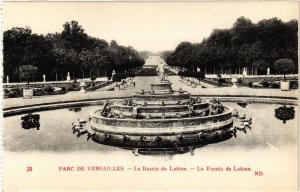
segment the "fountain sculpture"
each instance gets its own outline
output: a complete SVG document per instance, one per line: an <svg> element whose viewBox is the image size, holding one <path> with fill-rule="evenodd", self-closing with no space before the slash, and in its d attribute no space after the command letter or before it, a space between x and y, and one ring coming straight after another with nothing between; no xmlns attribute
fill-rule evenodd
<svg viewBox="0 0 300 192"><path fill-rule="evenodd" d="M111 103L108 101L104 104L103 109L96 110L90 116L90 125L94 135L93 140L99 143L109 145L116 146L128 149L133 149L141 151L165 150L173 150L177 153L190 151L196 147L228 139L236 135L236 130L233 126L232 108L222 104L218 101L211 102L205 99L198 97L192 97L191 94L182 90L176 91L172 89L170 81L165 79L163 67L158 70L160 79L158 83L151 84L151 91L146 91L142 90L134 94L128 99Z"/></svg>

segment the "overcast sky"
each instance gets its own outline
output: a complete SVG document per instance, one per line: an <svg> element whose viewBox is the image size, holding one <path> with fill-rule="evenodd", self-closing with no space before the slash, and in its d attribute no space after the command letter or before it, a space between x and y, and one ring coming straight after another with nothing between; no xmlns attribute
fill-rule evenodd
<svg viewBox="0 0 300 192"><path fill-rule="evenodd" d="M20 27L29 26L34 33L43 34L58 32L62 31L62 25L67 21L76 20L84 28L86 33L92 36L104 39L108 42L113 39L117 41L120 45L132 46L138 50L147 50L151 51L170 50L175 48L177 44L183 41L197 42L201 42L203 38L209 36L213 29L218 28L230 28L238 17L244 16L250 19L255 23L262 19L277 17L285 21L298 18L298 3L292 2L249 2L245 3L231 2L193 2L181 3L159 2L151 3L147 2L139 3L133 2L129 3L111 2L6 2L4 5L4 31L13 27Z"/></svg>

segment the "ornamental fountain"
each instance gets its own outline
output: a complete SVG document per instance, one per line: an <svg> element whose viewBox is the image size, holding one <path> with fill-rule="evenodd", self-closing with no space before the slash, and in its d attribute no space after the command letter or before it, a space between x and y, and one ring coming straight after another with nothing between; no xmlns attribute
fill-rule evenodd
<svg viewBox="0 0 300 192"><path fill-rule="evenodd" d="M88 137L99 143L129 149L144 154L165 152L172 153L179 153L192 152L197 147L226 140L236 135L236 129L233 125L233 110L229 107L222 104L218 101L210 102L209 100L198 97L194 97L189 93L180 89L176 92L171 88L172 83L166 79L163 66L158 66L159 79L158 83L151 84L151 90L147 91L142 90L134 94L130 98L110 103L108 100L103 106L103 108L95 111L90 114L89 122L92 131L88 133Z"/></svg>

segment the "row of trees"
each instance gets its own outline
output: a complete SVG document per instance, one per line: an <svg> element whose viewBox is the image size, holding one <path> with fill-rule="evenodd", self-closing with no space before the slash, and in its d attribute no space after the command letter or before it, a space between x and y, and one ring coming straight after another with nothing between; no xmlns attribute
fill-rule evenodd
<svg viewBox="0 0 300 192"><path fill-rule="evenodd" d="M288 59L293 61L295 67L293 67L291 72L297 73L298 59L298 52L297 48L298 36L298 25L297 20L292 20L288 22L283 22L276 18L262 20L255 24L248 19L243 17L239 17L231 29L217 29L212 32L209 37L205 39L200 43L181 42L173 52L166 51L163 55L168 65L181 67L191 71L195 71L199 68L207 73L242 73L242 70L245 66L248 70L248 73L253 74L266 74L267 68L269 67L272 73L281 73L280 69L274 67L275 60L282 59Z"/></svg>
<svg viewBox="0 0 300 192"><path fill-rule="evenodd" d="M11 81L23 81L20 71L27 71L30 69L37 69L39 74L37 80L42 80L42 74L46 74L47 80L65 80L69 71L72 78L83 78L95 76L106 76L110 77L114 69L118 73L128 72L144 64L144 60L134 48L119 45L114 40L108 43L104 40L92 37L87 35L82 27L76 21L66 22L63 26L63 31L59 33L43 35L34 34L29 27L21 28L13 28L4 32L3 37L3 50L4 60L3 64L4 70L4 78L8 75Z"/></svg>

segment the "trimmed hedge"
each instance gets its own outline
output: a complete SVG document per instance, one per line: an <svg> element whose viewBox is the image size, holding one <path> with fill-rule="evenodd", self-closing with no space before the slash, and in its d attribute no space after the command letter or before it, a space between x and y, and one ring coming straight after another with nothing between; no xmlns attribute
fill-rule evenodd
<svg viewBox="0 0 300 192"><path fill-rule="evenodd" d="M136 76L136 74L131 72L127 73L118 73L113 75L112 80L114 82L120 82L123 80L121 79L126 79L128 77L132 78Z"/></svg>
<svg viewBox="0 0 300 192"><path fill-rule="evenodd" d="M203 72L199 71L199 72L183 71L179 71L178 74L179 76L184 77L190 77L198 79L198 80L205 79L205 74Z"/></svg>

